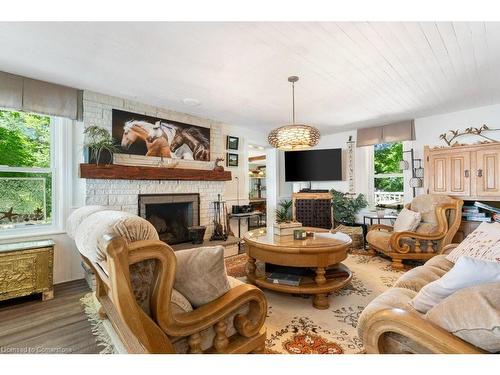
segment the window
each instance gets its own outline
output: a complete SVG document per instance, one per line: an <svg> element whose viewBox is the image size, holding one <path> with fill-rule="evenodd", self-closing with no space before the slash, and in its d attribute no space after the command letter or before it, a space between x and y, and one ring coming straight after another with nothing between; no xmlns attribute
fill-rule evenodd
<svg viewBox="0 0 500 375"><path fill-rule="evenodd" d="M55 177L54 146L54 120L48 116L5 110L0 110L0 235L8 230L21 228L25 229L33 227L48 226L54 223L54 181Z"/></svg>
<svg viewBox="0 0 500 375"><path fill-rule="evenodd" d="M403 158L403 144L400 142L396 143L390 143L374 145L374 166L374 200L376 204L386 204L399 203L403 201L404 193L404 180L403 173L400 168L400 162Z"/></svg>

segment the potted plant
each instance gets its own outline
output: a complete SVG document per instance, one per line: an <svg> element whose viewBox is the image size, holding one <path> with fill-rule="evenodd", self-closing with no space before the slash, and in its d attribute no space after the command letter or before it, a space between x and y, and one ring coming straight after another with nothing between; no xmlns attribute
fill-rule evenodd
<svg viewBox="0 0 500 375"><path fill-rule="evenodd" d="M292 204L293 204L291 200L283 200L278 204L278 208L275 210L276 222L274 225L274 235L293 235L293 230L302 227L302 224L293 220L292 213Z"/></svg>
<svg viewBox="0 0 500 375"><path fill-rule="evenodd" d="M366 207L368 203L364 195L362 194L355 196L349 193L345 193L337 191L333 189L330 191L332 195L333 217L335 222L343 224L348 226L355 224L356 215L361 209Z"/></svg>
<svg viewBox="0 0 500 375"><path fill-rule="evenodd" d="M114 153L119 151L119 149L115 144L113 139L110 133L105 129L101 127L95 125L91 125L84 130L85 140L84 146L88 149L89 153L89 162L95 162L97 166L101 160L101 158L105 156L106 163L108 165L112 163L113 155ZM104 156L103 152L106 154Z"/></svg>

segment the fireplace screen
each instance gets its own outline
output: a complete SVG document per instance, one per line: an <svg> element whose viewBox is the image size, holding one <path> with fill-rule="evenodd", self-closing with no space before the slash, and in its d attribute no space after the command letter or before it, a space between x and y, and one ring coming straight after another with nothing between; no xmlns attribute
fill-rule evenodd
<svg viewBox="0 0 500 375"><path fill-rule="evenodd" d="M188 227L199 225L199 194L154 194L152 195L139 195L139 215L149 221L156 229L161 240L171 245L190 241Z"/></svg>

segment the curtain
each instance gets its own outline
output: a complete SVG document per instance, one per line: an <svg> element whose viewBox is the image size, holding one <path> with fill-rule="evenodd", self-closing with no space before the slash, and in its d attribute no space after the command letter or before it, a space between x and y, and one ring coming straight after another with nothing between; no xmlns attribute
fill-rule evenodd
<svg viewBox="0 0 500 375"><path fill-rule="evenodd" d="M408 120L383 126L359 129L357 131L357 147L361 147L384 143L391 143L411 140L415 140L414 120Z"/></svg>
<svg viewBox="0 0 500 375"><path fill-rule="evenodd" d="M37 80L23 77L7 73L0 72L0 107L7 108L68 118L75 120L82 120L83 114L83 95L81 90Z"/></svg>

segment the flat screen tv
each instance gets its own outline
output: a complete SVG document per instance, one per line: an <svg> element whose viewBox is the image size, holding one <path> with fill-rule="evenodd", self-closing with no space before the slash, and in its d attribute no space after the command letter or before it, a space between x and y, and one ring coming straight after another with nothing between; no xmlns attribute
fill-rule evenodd
<svg viewBox="0 0 500 375"><path fill-rule="evenodd" d="M329 181L342 180L342 149L328 149L304 151L293 151L285 152L285 179L287 182L300 181Z"/></svg>

